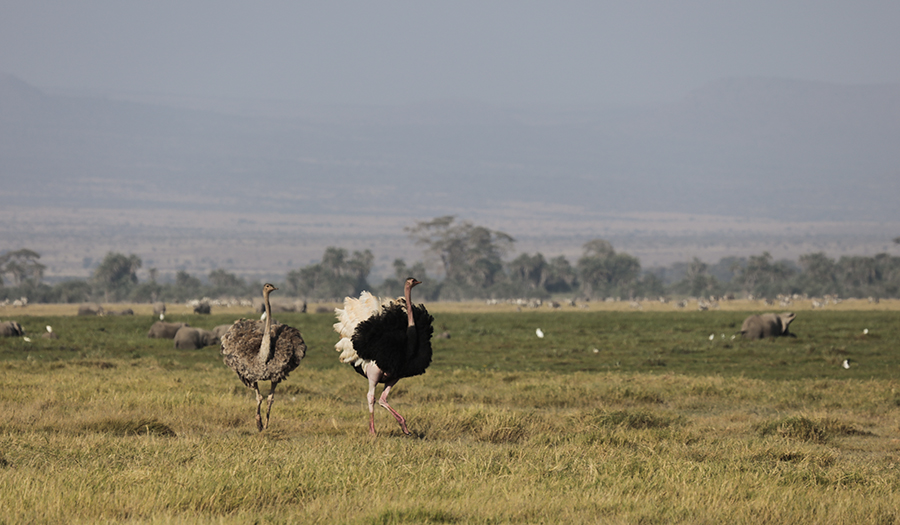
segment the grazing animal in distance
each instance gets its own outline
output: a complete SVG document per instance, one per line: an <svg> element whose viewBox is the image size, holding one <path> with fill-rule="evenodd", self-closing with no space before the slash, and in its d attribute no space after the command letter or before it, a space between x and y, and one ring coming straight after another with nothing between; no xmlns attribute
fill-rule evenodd
<svg viewBox="0 0 900 525"><path fill-rule="evenodd" d="M367 403L369 412L369 433L375 434L374 414L375 392L377 385L382 382L385 386L378 403L392 414L405 434L410 434L404 417L391 407L387 401L388 394L400 379L423 374L431 362L432 356L431 338L433 333L433 318L422 305L414 305L411 300L411 289L421 282L411 277L405 281L404 298L382 302L367 292L363 291L358 299L349 297L345 298L343 309L334 309L338 320L334 327L341 337L335 348L340 353L340 362L351 364L357 372L368 379Z"/></svg>
<svg viewBox="0 0 900 525"><path fill-rule="evenodd" d="M104 315L104 309L98 304L89 305L85 304L86 305L80 305L77 312L77 315L82 316L89 316Z"/></svg>
<svg viewBox="0 0 900 525"><path fill-rule="evenodd" d="M207 302L201 302L194 307L193 310L194 313L197 314L207 315L211 313L211 305Z"/></svg>
<svg viewBox="0 0 900 525"><path fill-rule="evenodd" d="M220 337L216 335L213 331L187 326L183 326L176 333L174 339L174 349L191 350L199 349L208 346L218 345L220 341Z"/></svg>
<svg viewBox="0 0 900 525"><path fill-rule="evenodd" d="M267 282L263 288L263 296L267 315L264 323L256 320L239 319L221 338L221 351L225 363L234 370L244 384L255 391L257 403L256 412L256 422L259 432L268 427L271 409L277 384L287 378L289 373L295 369L305 355L306 347L300 332L295 328L282 324L274 324L270 310L269 294L278 289ZM262 400L258 385L259 381L270 381L271 384L265 421L263 424L260 413Z"/></svg>
<svg viewBox="0 0 900 525"><path fill-rule="evenodd" d="M780 314L769 313L758 315L752 315L746 318L742 325L740 332L745 339L755 340L769 337L784 336L792 336L788 330L790 324L796 316L793 312L785 312Z"/></svg>
<svg viewBox="0 0 900 525"><path fill-rule="evenodd" d="M147 334L147 338L159 338L174 339L179 329L185 326L190 326L186 323L173 323L161 321L156 321L151 327Z"/></svg>
<svg viewBox="0 0 900 525"><path fill-rule="evenodd" d="M232 324L221 324L223 325L218 325L214 327L211 331L217 338L221 339L222 336L231 328Z"/></svg>
<svg viewBox="0 0 900 525"><path fill-rule="evenodd" d="M22 326L18 322L14 321L6 321L4 322L0 322L0 336L15 337L24 336L25 332Z"/></svg>

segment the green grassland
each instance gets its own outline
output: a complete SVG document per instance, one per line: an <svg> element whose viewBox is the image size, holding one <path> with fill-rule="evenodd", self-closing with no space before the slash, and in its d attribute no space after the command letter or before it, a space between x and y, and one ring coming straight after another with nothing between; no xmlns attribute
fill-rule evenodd
<svg viewBox="0 0 900 525"><path fill-rule="evenodd" d="M376 408L377 438L367 436L366 381L337 360L332 314L279 314L279 320L301 329L310 350L299 368L278 389L269 430L257 433L254 396L222 362L215 347L192 351L174 350L172 341L145 338L153 319L148 315L119 317L31 316L17 318L32 340L0 337L0 523L679 523L900 523L900 313L893 311L802 311L791 326L796 337L751 342L733 338L747 312L603 311L442 312L435 309L436 333L433 364L425 375L400 381L391 397L392 405L407 417L412 436L404 436L386 410ZM205 328L233 321L235 316L178 314L166 318ZM48 323L61 336L55 340L39 338Z"/></svg>

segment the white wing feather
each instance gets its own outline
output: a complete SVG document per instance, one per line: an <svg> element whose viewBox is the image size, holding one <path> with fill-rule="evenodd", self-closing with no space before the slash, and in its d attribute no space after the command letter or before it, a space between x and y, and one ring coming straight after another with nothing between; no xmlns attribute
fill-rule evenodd
<svg viewBox="0 0 900 525"><path fill-rule="evenodd" d="M352 345L351 338L358 324L380 310L382 302L367 291L363 291L359 298L345 297L344 302L344 309L336 308L335 312L338 322L333 325L334 329L341 337L334 349L341 354L339 358L342 363L354 363L359 357Z"/></svg>

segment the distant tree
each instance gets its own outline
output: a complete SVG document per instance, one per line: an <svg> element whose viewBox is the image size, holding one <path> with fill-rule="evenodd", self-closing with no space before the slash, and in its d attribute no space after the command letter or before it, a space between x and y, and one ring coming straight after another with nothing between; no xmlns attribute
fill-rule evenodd
<svg viewBox="0 0 900 525"><path fill-rule="evenodd" d="M118 253L109 252L93 274L93 281L103 293L106 301L117 301L125 297L133 286L138 283L137 271L142 265L141 259L133 254L128 256Z"/></svg>
<svg viewBox="0 0 900 525"><path fill-rule="evenodd" d="M36 261L41 258L38 253L25 248L14 251L8 252L0 256L0 285L5 284L2 277L4 274L11 275L15 285L19 286L29 281L33 286L42 280L45 266Z"/></svg>
<svg viewBox="0 0 900 525"><path fill-rule="evenodd" d="M736 275L740 272L742 268L746 267L747 261L744 257L727 256L721 258L718 262L712 265L707 268L708 273L720 283L727 283L733 280Z"/></svg>
<svg viewBox="0 0 900 525"><path fill-rule="evenodd" d="M163 297L165 289L165 287L154 281L150 281L137 284L132 288L128 296L128 300L135 302L155 302ZM176 294L171 294L174 298Z"/></svg>
<svg viewBox="0 0 900 525"><path fill-rule="evenodd" d="M734 284L746 293L750 293L759 297L773 297L779 294L791 294L798 290L792 282L792 278L797 272L788 261L780 261L774 262L770 252L764 252L760 255L749 257L746 267L737 269L737 274L734 280Z"/></svg>
<svg viewBox="0 0 900 525"><path fill-rule="evenodd" d="M208 281L211 286L218 288L241 288L245 286L245 281L234 274L229 273L222 269L217 269L209 273Z"/></svg>
<svg viewBox="0 0 900 525"><path fill-rule="evenodd" d="M454 299L485 295L487 289L503 278L503 257L512 247L515 241L510 235L466 222L455 224L455 216L444 216L428 221L419 222L414 227L405 229L416 242L426 247L426 252L439 260L445 273L444 284L441 291L442 297L446 294Z"/></svg>
<svg viewBox="0 0 900 525"><path fill-rule="evenodd" d="M370 288L367 279L374 261L374 256L370 250L356 251L349 257L347 250L334 247L327 247L321 261L288 273L286 278L289 290L294 295L320 299L339 299L349 295L358 295L362 291Z"/></svg>
<svg viewBox="0 0 900 525"><path fill-rule="evenodd" d="M544 289L551 293L568 293L574 290L578 284L577 274L576 270L565 257L560 255L550 260L547 267L547 274L544 280Z"/></svg>
<svg viewBox="0 0 900 525"><path fill-rule="evenodd" d="M685 277L683 280L675 284L672 288L675 293L697 297L704 297L712 295L719 295L721 288L717 279L713 276L709 274L709 266L695 257L688 266Z"/></svg>
<svg viewBox="0 0 900 525"><path fill-rule="evenodd" d="M653 298L661 297L666 295L666 288L664 283L660 277L653 273L646 273L640 277L635 286L635 296L639 296Z"/></svg>
<svg viewBox="0 0 900 525"><path fill-rule="evenodd" d="M870 296L883 297L896 295L900 289L900 257L894 257L882 252L873 257L855 256L845 256L840 258L835 266L836 279L840 285L842 295L853 297L865 297Z"/></svg>
<svg viewBox="0 0 900 525"><path fill-rule="evenodd" d="M54 302L65 303L79 303L89 301L91 297L92 289L89 283L83 280L70 280L56 284L53 289Z"/></svg>
<svg viewBox="0 0 900 525"><path fill-rule="evenodd" d="M512 282L521 284L530 289L544 289L545 284L549 276L549 265L541 253L537 253L533 256L523 253L508 264L510 278Z"/></svg>
<svg viewBox="0 0 900 525"><path fill-rule="evenodd" d="M834 260L829 258L822 252L800 255L798 262L802 270L796 278L797 289L811 296L821 296L827 294L840 294L841 290L837 278L837 266Z"/></svg>
<svg viewBox="0 0 900 525"><path fill-rule="evenodd" d="M199 278L193 276L183 270L179 270L176 274L175 283L176 287L183 289L198 290L202 287L202 283Z"/></svg>
<svg viewBox="0 0 900 525"><path fill-rule="evenodd" d="M597 239L588 242L583 246L584 254L578 261L577 270L582 293L589 297L601 297L616 294L624 296L630 296L634 294L638 278L640 274L640 263L638 259L625 253L617 254L609 242L601 239Z"/></svg>

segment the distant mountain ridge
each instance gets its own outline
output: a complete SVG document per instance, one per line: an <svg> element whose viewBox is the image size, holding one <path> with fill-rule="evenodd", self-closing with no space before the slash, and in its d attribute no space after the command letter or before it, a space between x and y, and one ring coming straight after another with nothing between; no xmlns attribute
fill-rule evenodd
<svg viewBox="0 0 900 525"><path fill-rule="evenodd" d="M0 73L0 205L33 202L61 206L251 211L258 208L315 213L389 213L423 218L490 207L557 206L594 211L699 213L798 220L900 221L897 203L900 187L900 85L852 86L784 79L729 78L704 85L674 103L654 107L581 111L546 108L508 108L463 101L445 101L390 108L321 108L304 117L243 116L96 97L50 95L10 75Z"/></svg>

